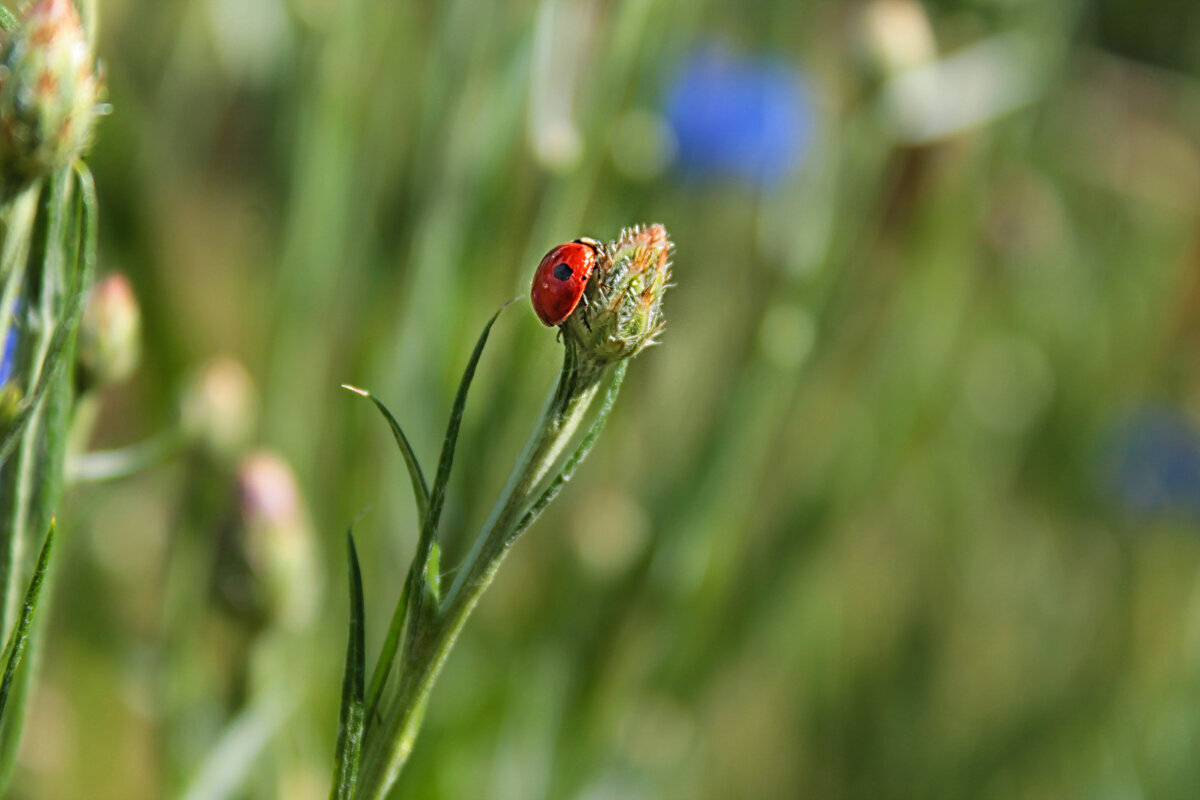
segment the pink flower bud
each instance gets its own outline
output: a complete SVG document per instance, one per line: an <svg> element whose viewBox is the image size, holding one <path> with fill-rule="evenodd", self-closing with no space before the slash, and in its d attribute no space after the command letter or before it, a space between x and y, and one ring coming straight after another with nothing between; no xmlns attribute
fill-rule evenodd
<svg viewBox="0 0 1200 800"><path fill-rule="evenodd" d="M581 357L600 363L611 363L631 357L643 349L656 343L656 338L663 328L662 302L671 274L670 256L673 246L663 225L653 224L624 230L618 239L605 245L599 255L586 292L587 305L585 314L574 313L564 326L566 335L578 345Z"/></svg>
<svg viewBox="0 0 1200 800"><path fill-rule="evenodd" d="M136 368L140 357L140 309L128 279L123 274L118 273L109 276L95 285L90 293L79 331L77 358L82 385L101 385L117 382L128 378Z"/></svg>
<svg viewBox="0 0 1200 800"><path fill-rule="evenodd" d="M0 37L0 183L3 194L10 195L32 180L69 164L83 152L89 144L101 90L90 45L72 0L39 0L27 8L17 31Z"/></svg>

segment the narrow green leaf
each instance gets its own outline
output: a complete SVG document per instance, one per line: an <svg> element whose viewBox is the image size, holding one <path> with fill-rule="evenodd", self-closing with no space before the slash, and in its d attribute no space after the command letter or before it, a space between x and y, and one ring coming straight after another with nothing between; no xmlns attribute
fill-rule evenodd
<svg viewBox="0 0 1200 800"><path fill-rule="evenodd" d="M13 32L18 29L19 23L16 17L4 6L0 5L0 28L7 32Z"/></svg>
<svg viewBox="0 0 1200 800"><path fill-rule="evenodd" d="M555 498L589 453L605 424L613 407L625 376L628 360L619 362L614 368L613 377L602 404L592 424L576 449L565 462L558 475L551 479L546 488L521 518L507 539L508 544L514 542L538 517Z"/></svg>
<svg viewBox="0 0 1200 800"><path fill-rule="evenodd" d="M362 582L358 557L351 530L347 532L350 594L350 621L336 756L334 780L330 796L332 800L352 800L357 780L364 725L365 622Z"/></svg>
<svg viewBox="0 0 1200 800"><path fill-rule="evenodd" d="M66 309L56 326L33 393L23 403L21 409L6 429L0 433L0 464L5 461L41 400L63 366L65 354L76 331L86 303L87 291L91 284L95 266L97 223L97 205L93 180L85 165L77 163L73 169L78 185L77 196L70 201L72 206L79 205L83 213L77 236L71 236L70 248L65 263L75 266L74 275L67 297ZM51 236L61 236L61 226L53 225L59 230Z"/></svg>
<svg viewBox="0 0 1200 800"><path fill-rule="evenodd" d="M374 719L383 687L391 671L407 614L412 581L411 572L406 577L399 600L394 609L388 632L379 657L374 667L367 695L367 710L366 725L370 725ZM398 422L387 407L365 389L343 384L343 388L370 399L389 425L407 466L415 499L418 518L418 531L423 529L429 506L429 492L424 475L414 450Z"/></svg>
<svg viewBox="0 0 1200 800"><path fill-rule="evenodd" d="M371 400L387 422L391 430L407 466L415 498L418 518L418 531L423 525L429 503L429 491L422 471L413 448L398 422L385 405L366 390L343 383L342 388Z"/></svg>
<svg viewBox="0 0 1200 800"><path fill-rule="evenodd" d="M55 524L52 520L39 556L36 567L28 588L17 624L10 636L5 649L6 659L3 676L0 680L0 720L2 720L16 671L20 666L34 617L40 593L48 567L54 540Z"/></svg>
<svg viewBox="0 0 1200 800"><path fill-rule="evenodd" d="M366 723L369 727L374 722L383 687L393 666L401 634L403 629L411 591L411 572L405 580L399 600L394 610L387 635L374 669L368 691L366 707L367 711Z"/></svg>
<svg viewBox="0 0 1200 800"><path fill-rule="evenodd" d="M262 763L263 754L274 735L292 713L296 698L287 695L276 685L256 697L230 722L206 757L183 793L179 796L180 800L227 800L239 796L255 767Z"/></svg>
<svg viewBox="0 0 1200 800"><path fill-rule="evenodd" d="M422 570L431 550L444 504L446 491L452 468L458 436L465 408L466 399L480 359L492 328L501 312L507 307L508 302L492 315L482 330L459 384L444 438L437 471L430 497L429 511L424 522L421 541L418 548Z"/></svg>
<svg viewBox="0 0 1200 800"><path fill-rule="evenodd" d="M481 333L460 384L444 440L433 492L422 521L417 551L403 586L401 596L394 610L387 636L375 667L367 696L367 725L373 723L384 686L394 665L409 606L414 606L414 621L422 613L424 592L420 592L421 600L414 602L412 587L418 576L422 585L431 589L435 603L440 601L440 550L436 543L436 534L468 390L483 349L495 320L511 301L500 308L489 320ZM380 402L374 401L392 425L394 434L400 429ZM346 388L376 400L363 390L347 386ZM416 625L409 624L409 637L415 633ZM407 439L403 437L402 452L408 447ZM397 440L400 444L403 434L398 434Z"/></svg>
<svg viewBox="0 0 1200 800"><path fill-rule="evenodd" d="M424 573L425 584L431 592L435 604L440 603L441 591L440 556L440 546L434 541Z"/></svg>
<svg viewBox="0 0 1200 800"><path fill-rule="evenodd" d="M446 491L452 469L457 441L469 389L491 330L500 313L513 301L508 302L494 313L483 328L461 379L445 433L438 469L431 492L428 512L424 521L408 580L412 582L418 575L422 584L427 585L426 575L444 504ZM413 641L423 616L425 604L425 591L410 592L410 604L413 610L412 617L413 622L408 629L406 649Z"/></svg>

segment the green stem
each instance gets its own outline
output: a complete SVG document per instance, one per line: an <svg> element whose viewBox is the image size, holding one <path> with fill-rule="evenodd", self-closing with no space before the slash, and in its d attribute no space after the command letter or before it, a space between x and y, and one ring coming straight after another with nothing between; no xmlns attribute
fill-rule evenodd
<svg viewBox="0 0 1200 800"><path fill-rule="evenodd" d="M95 209L90 180L84 168L68 168L56 174L46 187L35 222L23 296L37 310L27 334L34 338L32 359L26 370L26 429L20 430L13 462L0 465L0 493L6 486L4 469L17 469L16 512L5 520L15 523L8 531L0 521L6 539L4 619L12 616L17 608L11 587L21 572L26 547L49 526L63 489L63 466L70 413L74 394L71 370L61 368L72 359L80 311L94 264ZM26 662L10 692L9 707L0 738L0 792L6 786L16 759L26 699L39 661L44 625L36 625L30 632ZM54 573L47 576L42 608L50 601Z"/></svg>
<svg viewBox="0 0 1200 800"><path fill-rule="evenodd" d="M413 747L432 686L466 620L493 579L508 550L535 515L561 486L561 480L552 480L541 496L536 493L575 433L591 405L609 365L580 358L573 342L568 338L562 373L497 503L476 540L437 617L419 634L405 663L401 683L385 715L386 727L368 743L359 784L361 800L383 800L393 785ZM582 459L604 423L619 385L615 381L604 408L573 458L569 460L560 477L565 480Z"/></svg>
<svg viewBox="0 0 1200 800"><path fill-rule="evenodd" d="M184 440L179 431L167 431L156 434L141 442L118 449L89 452L74 456L67 464L67 481L72 484L113 480L129 476L154 466L181 451Z"/></svg>

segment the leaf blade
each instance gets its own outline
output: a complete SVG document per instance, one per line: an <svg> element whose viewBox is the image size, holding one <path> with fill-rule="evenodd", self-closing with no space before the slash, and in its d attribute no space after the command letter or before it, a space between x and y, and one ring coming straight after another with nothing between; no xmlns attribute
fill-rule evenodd
<svg viewBox="0 0 1200 800"><path fill-rule="evenodd" d="M422 526L428 509L429 501L429 489L415 452L402 428L385 404L365 389L344 384L342 388L371 400L389 426L405 461L409 474L416 503L418 519L418 530Z"/></svg>
<svg viewBox="0 0 1200 800"><path fill-rule="evenodd" d="M407 582L419 586L421 590L410 593L411 620L406 640L406 650L410 647L415 638L425 607L428 585L426 575L444 504L446 491L452 467L467 396L483 351L493 326L499 316L513 301L509 301L492 315L482 330L460 381L444 438L437 471L431 492L429 509L424 521L418 543L416 556L413 561Z"/></svg>
<svg viewBox="0 0 1200 800"><path fill-rule="evenodd" d="M5 648L6 660L3 676L0 680L0 721L2 721L16 672L21 663L29 636L53 547L56 524L53 518L41 550L36 567L25 596L20 617L10 636Z"/></svg>
<svg viewBox="0 0 1200 800"><path fill-rule="evenodd" d="M251 701L226 727L183 792L178 796L180 800L226 800L238 796L271 740L293 711L294 700L283 696L276 686Z"/></svg>
<svg viewBox="0 0 1200 800"><path fill-rule="evenodd" d="M373 672L366 698L366 707L367 711L366 724L370 725L374 720L384 685L391 672L405 620L411 591L411 580L406 577L400 597L393 613L388 632Z"/></svg>
<svg viewBox="0 0 1200 800"><path fill-rule="evenodd" d="M364 602L360 566L352 532L348 529L347 534L350 599L350 620L339 727L334 780L330 796L332 800L352 800L357 782L359 761L361 755L364 721L365 625Z"/></svg>
<svg viewBox="0 0 1200 800"><path fill-rule="evenodd" d="M76 263L77 267L68 295L67 308L56 326L33 391L25 400L7 428L0 432L0 465L7 459L27 424L67 359L66 355L83 313L88 290L95 270L97 238L97 204L94 183L89 170L81 163L77 163L72 169L78 183L75 202L80 205L80 229L73 247L77 248L66 261ZM61 227L57 226L56 236L61 234Z"/></svg>

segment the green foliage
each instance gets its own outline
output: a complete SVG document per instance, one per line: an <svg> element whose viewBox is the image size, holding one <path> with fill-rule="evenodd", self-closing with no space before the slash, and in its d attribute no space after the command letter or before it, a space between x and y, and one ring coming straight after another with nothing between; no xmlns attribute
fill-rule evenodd
<svg viewBox="0 0 1200 800"><path fill-rule="evenodd" d="M596 440L606 424L623 382L628 365L628 361L622 361L614 367L612 376L602 404L588 430L573 453L566 459L559 473L552 478L542 492L533 502L507 537L507 541L511 543L521 536L557 496L590 452Z"/></svg>
<svg viewBox="0 0 1200 800"><path fill-rule="evenodd" d="M331 800L350 800L354 799L364 729L365 695L365 616L361 573L352 532L347 532L350 599L350 621L344 674L333 787L330 794Z"/></svg>
<svg viewBox="0 0 1200 800"><path fill-rule="evenodd" d="M4 651L4 665L3 675L0 679L0 722L4 721L4 715L17 671L21 665L27 646L53 547L54 537L54 525L53 520L40 551L38 559L24 599L17 623L9 635Z"/></svg>
<svg viewBox="0 0 1200 800"><path fill-rule="evenodd" d="M86 165L78 163L55 177L49 190L43 192L43 205L38 217L45 238L37 238L32 256L41 272L39 282L53 282L63 276L71 282L62 288L64 299L61 312L50 329L48 344L41 362L33 372L37 379L14 416L0 433L0 464L7 459L48 391L65 368L95 270L97 211L94 184ZM4 277L13 285L20 286L23 273L18 269L4 270ZM15 251L20 252L19 245L12 245ZM6 236L6 254L9 246Z"/></svg>
<svg viewBox="0 0 1200 800"><path fill-rule="evenodd" d="M343 388L370 399L388 423L396 443L401 452L410 476L416 506L418 530L423 526L429 504L429 491L421 467L405 433L388 408L380 401L366 390L344 384Z"/></svg>
<svg viewBox="0 0 1200 800"><path fill-rule="evenodd" d="M354 530L363 572L367 654L398 653L418 601L435 634L474 576L463 567L494 512L518 531L553 487L562 489L512 551L448 655L393 796L430 798L834 798L1193 797L1200 782L1197 645L1200 554L1192 505L1152 511L1126 504L1130 485L1153 497L1158 483L1120 482L1125 426L1146 406L1185 424L1153 453L1187 453L1200 405L1196 318L1197 119L1196 20L1188 4L1120 2L552 2L129 2L100 7L107 92L116 112L99 127L91 163L104 211L99 271L125 270L144 307L145 362L133 379L84 399L74 449L111 451L173 435L180 391L197 363L226 352L242 362L255 385L259 420L244 440L279 453L294 470L319 578L304 584L318 612L306 626L284 628L253 610L262 574L238 554L247 542L235 454L177 452L160 467L73 489L59 509L59 546L36 626L51 633L31 701L12 797L181 797L210 767L255 753L239 777L205 784L235 797L312 800L329 795L346 632L342 530L365 505L374 509ZM433 457L482 321L501 299L523 292L547 248L578 236L613 239L625 224L657 221L678 241L663 345L639 356L601 439L567 486L554 477L588 431L608 385L522 508L494 508L556 371L559 344L523 303L492 330L460 428L443 513L415 585L441 575L438 598L405 590L435 481ZM797 70L814 108L811 146L799 168L766 185L691 173L665 101L687 58L700 48ZM367 666L363 760L404 685L421 677L396 656ZM272 686L296 703L282 724L250 727L258 751L226 737ZM401 435L341 395L342 382L368 387L404 422ZM11 624L46 525L24 541ZM278 537L262 549L286 565L298 538ZM918 124L969 122L918 142ZM5 241L0 266L29 260ZM13 315L2 286L0 328ZM930 68L896 84L899 68Z"/></svg>
<svg viewBox="0 0 1200 800"><path fill-rule="evenodd" d="M14 349L8 396L16 401L6 408L0 431L0 621L13 627L8 667L0 693L0 706L6 711L0 731L0 788L7 785L18 750L33 669L15 670L26 651L40 648L41 626L33 626L33 606L40 593L53 538L47 535L23 608L16 608L38 532L52 527L63 486L63 467L73 395L70 370L75 336L96 263L97 204L91 176L84 164L77 163L35 183L3 207L5 226L0 259L0 299L9 313L0 316L0 338L16 337L23 346ZM20 321L12 310L22 309Z"/></svg>
<svg viewBox="0 0 1200 800"><path fill-rule="evenodd" d="M459 568L459 575L443 608L441 600L440 551L435 540L427 555L420 542L436 536L437 524L450 474L467 395L486 341L502 308L491 317L480 336L460 382L445 437L438 472L418 546L391 630L396 632L416 585L417 590L404 649L400 653L403 681L380 715L380 723L372 729L362 779L362 798L381 800L390 793L413 747L423 719L431 691L449 651L478 600L493 578L513 542L550 502L590 450L612 408L630 357L645 345L634 343L619 360L597 355L592 346L566 337L562 371L544 410L497 501L492 514ZM575 452L560 466L555 465L588 410L601 379L610 368L614 374L607 397L595 422ZM383 686L395 656L391 633L375 670ZM599 282L609 281L612 262L601 258L594 278ZM670 246L661 226L655 231L663 263ZM374 721L379 704L375 698L368 705L370 719ZM537 489L549 474L549 486L537 496ZM427 596L431 606L424 614L421 603Z"/></svg>
<svg viewBox="0 0 1200 800"><path fill-rule="evenodd" d="M434 549L452 468L467 397L481 356L492 328L503 308L493 314L483 328L465 368L452 406L444 437L437 471L430 495L429 505L422 526L408 580L419 589L410 594L411 611L407 637L406 650L411 646L424 620L423 616L431 600L436 606L437 594L429 578L431 568L436 571L433 561Z"/></svg>

